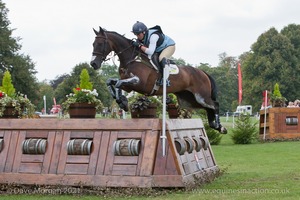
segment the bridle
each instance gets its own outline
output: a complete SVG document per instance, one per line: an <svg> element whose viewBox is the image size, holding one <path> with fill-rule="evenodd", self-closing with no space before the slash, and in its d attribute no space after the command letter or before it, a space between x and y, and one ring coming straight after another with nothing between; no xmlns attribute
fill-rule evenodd
<svg viewBox="0 0 300 200"><path fill-rule="evenodd" d="M101 36L98 36L97 34L96 39L98 38L102 38L104 39L104 43L103 47L102 52L93 51L92 54L95 55L100 56L100 60L103 62L104 62L110 59L111 58L106 59L106 57L105 53L106 47L108 43L108 41L107 34L104 32L105 37Z"/></svg>
<svg viewBox="0 0 300 200"><path fill-rule="evenodd" d="M101 52L95 51L92 52L93 56L94 55L100 56L100 60L103 62L110 60L112 58L108 58L106 59L105 51L108 44L111 50L112 48L109 43L108 40L108 38L106 33L104 30L104 36L98 36L97 34L96 39L99 38L104 39L104 44L102 49ZM133 46L134 45L129 45L129 46L122 50L118 52L115 52L114 56L119 55L120 55L127 50ZM134 54L134 51L133 52Z"/></svg>

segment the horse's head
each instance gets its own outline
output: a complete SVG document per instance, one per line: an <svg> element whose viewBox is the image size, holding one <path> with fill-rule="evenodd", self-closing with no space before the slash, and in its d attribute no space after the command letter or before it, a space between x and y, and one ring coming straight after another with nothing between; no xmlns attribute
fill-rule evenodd
<svg viewBox="0 0 300 200"><path fill-rule="evenodd" d="M112 50L108 40L107 34L106 34L105 30L100 27L99 26L99 31L97 31L94 29L93 29L96 35L95 41L93 43L93 51L92 55L93 55L91 60L90 65L96 70L100 68L103 61L105 61L105 60L107 56Z"/></svg>

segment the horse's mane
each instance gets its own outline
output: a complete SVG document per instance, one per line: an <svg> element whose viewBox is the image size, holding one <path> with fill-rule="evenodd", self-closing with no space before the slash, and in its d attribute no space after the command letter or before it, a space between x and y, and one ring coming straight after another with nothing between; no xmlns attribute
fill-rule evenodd
<svg viewBox="0 0 300 200"><path fill-rule="evenodd" d="M108 31L105 29L103 29L106 33L116 35L116 36L121 38L126 39L127 42L130 43L134 40L133 39L129 39L124 36L126 35L122 35L114 31ZM140 54L143 58L144 60L149 62L150 66L151 65L148 57L144 52L141 52L137 50L135 50L136 54L140 53Z"/></svg>
<svg viewBox="0 0 300 200"><path fill-rule="evenodd" d="M129 42L133 41L125 37L125 34L122 35L114 31L109 31L103 28L104 31L111 34L117 35L119 37L124 38Z"/></svg>

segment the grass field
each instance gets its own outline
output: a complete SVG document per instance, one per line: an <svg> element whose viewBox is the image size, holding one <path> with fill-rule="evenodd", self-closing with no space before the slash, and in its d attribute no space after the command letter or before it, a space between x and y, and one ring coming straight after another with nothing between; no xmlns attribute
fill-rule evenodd
<svg viewBox="0 0 300 200"><path fill-rule="evenodd" d="M220 145L212 146L215 157L218 165L224 174L209 184L197 189L186 191L175 190L167 195L162 195L154 197L137 196L129 197L125 197L125 199L146 199L179 200L220 199L224 200L231 199L265 199L299 199L300 195L300 141L264 143L258 142L254 144L246 145L236 145L231 141L230 134L224 135ZM31 195L1 195L0 199L7 199L11 200L16 199L29 200L40 199L38 200L51 199L69 200L80 199L87 199L92 200L105 199L104 197L95 195ZM124 197L109 197L109 199L124 199ZM231 122L227 122L227 127Z"/></svg>

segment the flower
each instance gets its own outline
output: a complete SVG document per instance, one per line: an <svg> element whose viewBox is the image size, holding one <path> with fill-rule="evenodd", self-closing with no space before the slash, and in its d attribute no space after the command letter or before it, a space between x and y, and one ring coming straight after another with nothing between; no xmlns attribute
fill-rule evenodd
<svg viewBox="0 0 300 200"><path fill-rule="evenodd" d="M76 103L83 103L94 104L96 108L96 111L102 111L103 107L101 100L97 99L98 95L97 91L95 89L91 91L92 90L85 89L75 88L74 93L69 93L71 94L67 95L66 94L67 100L62 103L62 106L64 110L68 111L71 104Z"/></svg>
<svg viewBox="0 0 300 200"><path fill-rule="evenodd" d="M129 98L130 109L132 112L141 111L146 109L153 104L157 106L159 111L160 111L162 107L162 103L159 99L154 96L148 96L137 93L135 95Z"/></svg>
<svg viewBox="0 0 300 200"><path fill-rule="evenodd" d="M1 91L0 92L0 116L3 116L4 112L5 111L7 106L11 106L15 108L13 115L14 114L18 114L18 117L23 117L25 116L30 117L34 115L34 106L30 101L29 99L25 97L25 95L19 92L17 94L10 96L8 96L5 92Z"/></svg>

